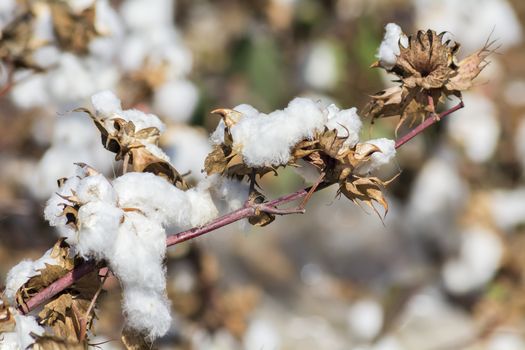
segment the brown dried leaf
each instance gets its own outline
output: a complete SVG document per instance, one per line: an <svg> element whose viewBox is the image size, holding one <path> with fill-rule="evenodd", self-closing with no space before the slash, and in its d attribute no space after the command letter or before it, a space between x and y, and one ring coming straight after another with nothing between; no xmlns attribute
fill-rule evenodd
<svg viewBox="0 0 525 350"><path fill-rule="evenodd" d="M265 226L269 224L275 220L275 215L262 211L258 208L255 209L255 215L248 218L249 223L252 225L261 227ZM266 200L265 196L256 190L254 190L249 194L248 202L252 204L260 204L265 202Z"/></svg>
<svg viewBox="0 0 525 350"><path fill-rule="evenodd" d="M46 336L37 337L35 342L32 346L31 350L88 350L88 345L87 341L81 342L71 342L56 336L52 336L44 335Z"/></svg>
<svg viewBox="0 0 525 350"><path fill-rule="evenodd" d="M449 80L449 81L446 85L447 89L453 92L457 92L466 90L472 87L473 81L480 73L484 69L488 63L485 59L493 52L489 49L490 43L480 50L468 56L458 63L457 74Z"/></svg>
<svg viewBox="0 0 525 350"><path fill-rule="evenodd" d="M152 348L152 344L146 340L146 337L137 331L126 328L122 331L121 340L126 350L149 350Z"/></svg>
<svg viewBox="0 0 525 350"><path fill-rule="evenodd" d="M50 4L53 23L53 29L59 45L62 49L73 52L77 54L87 54L89 50L89 42L98 35L95 25L95 18L96 14L95 3L78 14L74 13L68 3L56 1Z"/></svg>
<svg viewBox="0 0 525 350"><path fill-rule="evenodd" d="M238 123L241 118L242 118L243 114L237 111L230 109L216 109L211 112L213 114L219 114L223 120L225 125L227 129L231 128L234 125Z"/></svg>
<svg viewBox="0 0 525 350"><path fill-rule="evenodd" d="M10 332L14 331L15 325L16 324L14 318L13 314L11 313L9 304L7 300L6 299L2 297L0 300L0 334L4 332Z"/></svg>
<svg viewBox="0 0 525 350"><path fill-rule="evenodd" d="M338 193L344 195L354 203L359 204L359 201L365 202L368 206L372 208L377 215L381 218L381 216L375 207L373 202L380 204L384 209L384 213L383 218L388 213L388 205L382 193L382 189L387 184L376 177L360 177L353 175L340 184Z"/></svg>
<svg viewBox="0 0 525 350"><path fill-rule="evenodd" d="M188 186L182 177L174 167L168 162L154 155L145 148L135 148L130 150L131 155L130 160L134 172L148 172L163 177L180 189L187 189Z"/></svg>
<svg viewBox="0 0 525 350"><path fill-rule="evenodd" d="M227 154L231 153L231 148L222 144L214 145L211 153L207 156L205 160L204 167L205 172L209 175L216 174L222 174L225 172L228 162L227 158Z"/></svg>

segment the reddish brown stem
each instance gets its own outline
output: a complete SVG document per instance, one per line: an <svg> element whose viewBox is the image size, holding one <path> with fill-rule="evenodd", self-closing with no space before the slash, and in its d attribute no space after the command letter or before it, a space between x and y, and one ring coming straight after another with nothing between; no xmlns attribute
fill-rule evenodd
<svg viewBox="0 0 525 350"><path fill-rule="evenodd" d="M280 209L276 207L305 197L312 191L312 186L281 197L266 203L246 206L218 218L203 226L194 228L169 236L166 242L167 246L175 245L195 238L235 222L249 217L255 214L256 207L259 206L259 210L266 211L280 215L305 212L302 208ZM25 305L20 305L20 312L27 313L33 310L47 300L53 297L89 273L95 270L97 264L92 261L85 261L38 293L27 301ZM421 124L395 142L396 149L402 146L437 121L437 118L429 117ZM438 119L440 119L464 107L462 100L458 105L440 114ZM311 193L316 192L332 185L333 183L322 182L316 185Z"/></svg>

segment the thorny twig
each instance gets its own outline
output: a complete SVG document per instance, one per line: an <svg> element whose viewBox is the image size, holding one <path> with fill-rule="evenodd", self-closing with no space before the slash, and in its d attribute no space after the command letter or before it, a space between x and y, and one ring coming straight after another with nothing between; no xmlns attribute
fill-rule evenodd
<svg viewBox="0 0 525 350"><path fill-rule="evenodd" d="M166 242L167 246L173 246L200 236L243 219L245 219L255 215L257 210L272 214L283 215L298 213L304 213L304 208L300 206L295 208L283 209L278 208L278 206L309 196L315 192L319 191L334 184L332 183L322 182L322 177L314 186L297 191L283 196L271 201L259 204L252 204L248 203L243 207L220 217L203 226L197 227L172 235L168 236ZM53 297L89 273L96 269L97 263L91 260L80 263L72 270L39 292L31 298L24 304L19 306L21 312L25 314L30 312L47 300ZM396 149L403 145L432 125L443 118L464 107L463 101L461 101L455 106L439 114L437 118L431 116L419 125L402 137L397 140L395 144Z"/></svg>

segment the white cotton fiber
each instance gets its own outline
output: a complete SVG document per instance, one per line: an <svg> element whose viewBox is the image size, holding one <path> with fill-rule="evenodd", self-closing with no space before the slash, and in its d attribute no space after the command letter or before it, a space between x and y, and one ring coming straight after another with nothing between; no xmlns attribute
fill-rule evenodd
<svg viewBox="0 0 525 350"><path fill-rule="evenodd" d="M67 241L70 243L74 243L77 251L80 256L86 257L94 257L98 259L104 259L112 255L113 243L116 238L120 224L124 214L122 210L110 204L99 201L95 201L82 205L78 212L78 220L80 224L79 231L75 236L77 242L71 242L72 238Z"/></svg>
<svg viewBox="0 0 525 350"><path fill-rule="evenodd" d="M16 82L10 92L10 96L15 105L22 108L32 108L47 105L50 101L50 97L47 88L44 74L34 74L26 78Z"/></svg>
<svg viewBox="0 0 525 350"><path fill-rule="evenodd" d="M187 200L185 192L177 188L163 178L150 173L136 173L128 173L118 178L113 181L113 186L119 197L119 205L122 207L139 208L145 215L151 219L164 224L183 226L188 224L190 220L190 213L191 207Z"/></svg>
<svg viewBox="0 0 525 350"><path fill-rule="evenodd" d="M77 187L76 192L77 197L81 203L86 203L91 202L100 201L115 205L117 201L117 195L113 188L111 184L106 177L101 174L97 174L95 175L86 177L80 180Z"/></svg>
<svg viewBox="0 0 525 350"><path fill-rule="evenodd" d="M336 85L340 77L339 67L336 46L328 41L321 41L313 44L308 53L303 73L304 78L307 83L314 88L324 90L333 89Z"/></svg>
<svg viewBox="0 0 525 350"><path fill-rule="evenodd" d="M45 331L43 327L39 325L34 316L29 316L23 315L16 313L14 318L16 323L15 328L15 332L16 332L20 349L25 349L29 347L35 340L31 334L38 336L43 335Z"/></svg>
<svg viewBox="0 0 525 350"><path fill-rule="evenodd" d="M200 226L205 224L218 216L218 211L212 199L209 189L203 181L202 186L200 183L198 187L189 190L185 192L188 200L191 206L190 223L192 227L196 226Z"/></svg>
<svg viewBox="0 0 525 350"><path fill-rule="evenodd" d="M165 271L162 262L164 258L166 249L166 237L165 230L157 223L148 219L139 212L127 212L119 229L114 246L114 250L108 258L112 271L114 271L125 286L129 285L133 285L137 287L142 286L158 291L163 291L166 283L165 278Z"/></svg>
<svg viewBox="0 0 525 350"><path fill-rule="evenodd" d="M163 335L168 331L171 324L170 306L169 301L165 295L156 293L146 289L126 288L123 292L123 307L126 318L127 325L137 330L145 332L152 340Z"/></svg>
<svg viewBox="0 0 525 350"><path fill-rule="evenodd" d="M8 272L5 285L4 296L8 299L9 303L14 304L16 293L20 287L28 281L32 277L39 275L39 270L44 269L47 263L51 265L56 264L56 261L50 257L51 249L50 249L41 257L35 261L29 260L24 260L16 265Z"/></svg>
<svg viewBox="0 0 525 350"><path fill-rule="evenodd" d="M157 116L134 109L129 110L122 111L122 113L118 115L122 116L125 120L133 122L135 126L136 131L150 127L156 127L159 131L163 132L165 129L165 125L160 120Z"/></svg>
<svg viewBox="0 0 525 350"><path fill-rule="evenodd" d="M310 100L302 98L294 98L284 110L278 110L266 115L261 113L256 117L241 118L239 122L231 129L234 145L241 150L245 163L249 166L275 166L286 164L290 158L290 149L298 142L312 137L316 131L322 129L325 119L320 107Z"/></svg>
<svg viewBox="0 0 525 350"><path fill-rule="evenodd" d="M326 127L331 130L337 130L338 137L346 137L345 145L351 148L355 146L359 140L359 135L362 125L362 123L355 107L350 109L340 110L336 105L332 104L326 108L327 118Z"/></svg>
<svg viewBox="0 0 525 350"><path fill-rule="evenodd" d="M525 187L519 187L511 190L494 190L490 195L491 213L494 221L498 227L504 230L510 231L519 225L525 223Z"/></svg>
<svg viewBox="0 0 525 350"><path fill-rule="evenodd" d="M121 102L118 98L112 91L106 90L96 94L91 97L91 102L97 114L103 116L108 116L117 111L121 111Z"/></svg>
<svg viewBox="0 0 525 350"><path fill-rule="evenodd" d="M356 170L357 173L362 175L367 174L384 165L388 164L394 158L396 153L395 146L395 141L389 139L383 138L378 139L366 141L366 143L376 145L380 150L380 152L375 152L371 155L370 159L358 167Z"/></svg>
<svg viewBox="0 0 525 350"><path fill-rule="evenodd" d="M385 68L390 69L394 66L397 60L397 57L400 53L399 43L406 47L408 44L407 38L404 34L400 26L394 23L390 23L385 26L385 34L383 40L380 45L378 52L377 57L381 63Z"/></svg>
<svg viewBox="0 0 525 350"><path fill-rule="evenodd" d="M228 212L236 210L242 207L248 198L249 192L249 187L247 183L232 179L223 178L217 175L213 175L206 178L209 183L210 190L212 197L220 208L222 212Z"/></svg>
<svg viewBox="0 0 525 350"><path fill-rule="evenodd" d="M175 122L183 123L188 121L191 117L198 100L198 91L194 84L186 80L179 79L181 80L170 81L164 84L155 90L153 98L153 108L160 115L170 119Z"/></svg>

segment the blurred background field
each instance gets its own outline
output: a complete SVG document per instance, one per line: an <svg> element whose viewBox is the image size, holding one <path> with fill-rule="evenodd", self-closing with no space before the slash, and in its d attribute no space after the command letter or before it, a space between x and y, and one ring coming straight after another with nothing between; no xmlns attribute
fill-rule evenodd
<svg viewBox="0 0 525 350"><path fill-rule="evenodd" d="M124 108L137 108L157 114L169 127L161 143L181 173L191 171L189 178L196 183L202 176L203 161L210 148L207 138L219 120L208 112L247 103L266 113L284 107L296 95L347 108L363 108L371 95L392 84L392 78L371 67L386 23L397 22L408 35L420 29L448 30L461 45L460 58L482 47L489 37L500 47L490 58L491 63L476 80L477 86L464 95L465 107L400 149L395 164L380 171L381 178L399 177L387 188L390 211L383 222L371 211L336 198L335 190L327 189L315 194L304 215L280 217L265 229L237 224L168 250L168 285L175 321L169 334L155 345L164 349L295 349L420 350L462 349L525 350L525 185L525 48L523 34L525 3L518 0L392 0L265 0L252 1L230 0L122 0L97 5L99 31L106 33L87 47L74 50L44 48L33 54L46 71L17 70L12 86L0 99L0 280L4 281L7 271L22 259L39 257L58 237L42 218L43 205L55 188L57 179L72 174L74 162L85 162L110 175L117 170L112 154L103 149L96 128L88 118L70 110L88 106L91 94L109 88L122 98ZM96 329L100 342L118 337L119 301L118 282L107 283ZM304 180L287 168L277 177L266 175L261 183L269 199L305 186ZM383 119L362 128L365 136L393 138L397 120ZM15 0L0 1L0 28L6 29L18 10ZM68 4L79 14L91 5L91 1L75 1ZM8 84L9 64L3 64L3 84ZM118 342L110 341L101 348L119 348ZM45 23L46 14L36 16ZM37 32L43 39L50 33Z"/></svg>

